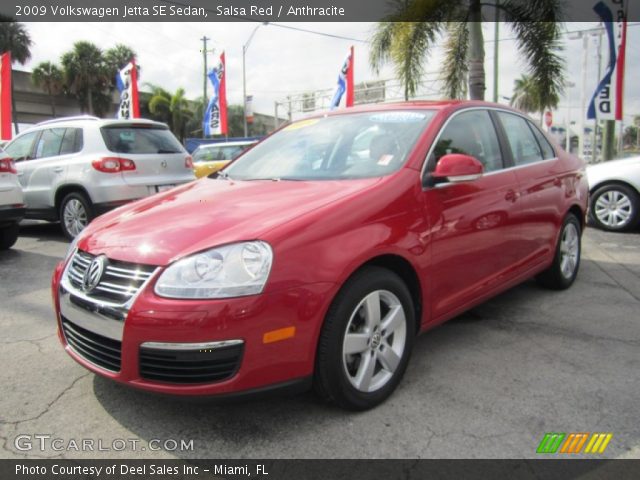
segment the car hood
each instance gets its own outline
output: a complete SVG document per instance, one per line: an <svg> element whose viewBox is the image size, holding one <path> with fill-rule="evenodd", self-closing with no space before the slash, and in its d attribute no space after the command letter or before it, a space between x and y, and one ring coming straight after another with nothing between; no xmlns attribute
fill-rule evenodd
<svg viewBox="0 0 640 480"><path fill-rule="evenodd" d="M244 240L263 239L266 233L300 216L375 185L381 179L369 179L330 181L272 181L268 180L242 181L205 178L127 205L97 218L83 232L78 243L79 248L95 254L105 254L111 258L130 262L157 265L166 265L183 256L215 246Z"/></svg>

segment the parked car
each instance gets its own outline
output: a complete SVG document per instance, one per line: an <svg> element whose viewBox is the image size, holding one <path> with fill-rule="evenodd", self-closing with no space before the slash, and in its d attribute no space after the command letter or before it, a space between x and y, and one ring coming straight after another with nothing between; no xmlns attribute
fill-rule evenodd
<svg viewBox="0 0 640 480"><path fill-rule="evenodd" d="M588 191L584 162L554 146L529 118L509 108L483 102L446 101L376 105L333 112L290 124L255 146L218 174L137 202L98 218L82 232L54 273L52 284L60 340L71 358L97 374L140 389L178 395L238 395L280 388L304 389L313 384L322 397L350 409L369 409L386 399L397 386L407 366L415 336L533 276L545 287L567 289L578 274ZM361 138L370 138L365 150Z"/></svg>
<svg viewBox="0 0 640 480"><path fill-rule="evenodd" d="M199 146L193 153L194 171L197 178L201 178L212 174L220 170L246 150L256 144L258 140L252 140L248 141L237 141L221 143L204 144Z"/></svg>
<svg viewBox="0 0 640 480"><path fill-rule="evenodd" d="M24 216L25 211L22 190L19 183L15 164L11 158L0 148L0 250L6 250L13 246L17 240L19 231L19 223Z"/></svg>
<svg viewBox="0 0 640 480"><path fill-rule="evenodd" d="M27 218L60 221L64 234L71 240L96 216L115 207L195 179L192 169L191 158L166 126L160 123L139 119L128 121L83 116L56 119L40 123L19 135L6 146L6 153L16 161L18 174L24 193Z"/></svg>
<svg viewBox="0 0 640 480"><path fill-rule="evenodd" d="M588 166L587 171L591 195L590 199L589 220L596 226L607 231L626 231L637 227L640 222L640 156L620 160L610 161Z"/></svg>

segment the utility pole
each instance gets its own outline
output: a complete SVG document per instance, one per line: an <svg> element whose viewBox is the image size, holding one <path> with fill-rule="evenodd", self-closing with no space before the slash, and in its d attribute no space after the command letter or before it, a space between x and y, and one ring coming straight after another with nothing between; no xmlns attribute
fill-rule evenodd
<svg viewBox="0 0 640 480"><path fill-rule="evenodd" d="M207 68L208 70L207 63L207 53L213 52L213 50L209 51L207 48L207 42L212 39L208 37L204 36L200 39L203 43L202 53L203 55L203 64L204 68L203 73L203 113L207 107ZM205 138L204 129L203 127L202 137Z"/></svg>

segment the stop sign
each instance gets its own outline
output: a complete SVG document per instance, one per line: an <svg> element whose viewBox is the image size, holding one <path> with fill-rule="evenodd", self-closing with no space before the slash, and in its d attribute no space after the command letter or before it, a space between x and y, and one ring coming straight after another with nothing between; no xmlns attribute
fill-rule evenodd
<svg viewBox="0 0 640 480"><path fill-rule="evenodd" d="M550 111L546 111L544 115L544 121L546 125L548 128L552 125L553 119L552 112Z"/></svg>

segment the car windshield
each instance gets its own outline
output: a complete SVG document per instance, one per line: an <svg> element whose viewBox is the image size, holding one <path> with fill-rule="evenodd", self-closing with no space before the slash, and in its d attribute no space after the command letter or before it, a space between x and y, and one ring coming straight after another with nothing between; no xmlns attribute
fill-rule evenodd
<svg viewBox="0 0 640 480"><path fill-rule="evenodd" d="M218 161L227 161L235 158L247 148L251 145L217 145L215 146L202 146L197 148L193 153L193 162Z"/></svg>
<svg viewBox="0 0 640 480"><path fill-rule="evenodd" d="M180 143L174 136L168 128L159 126L132 126L115 125L102 127L101 132L107 147L111 151L117 153L142 154L167 154L182 153L183 149Z"/></svg>
<svg viewBox="0 0 640 480"><path fill-rule="evenodd" d="M379 177L398 170L404 163L419 136L435 113L430 110L411 111L407 110L390 111L384 111L321 117L294 122L255 146L226 168L222 175L237 180L256 180L267 179L290 180L328 180Z"/></svg>

